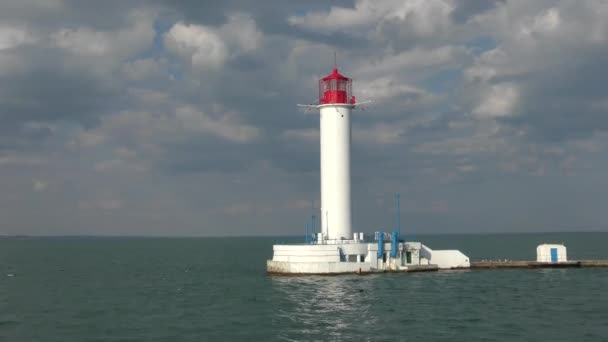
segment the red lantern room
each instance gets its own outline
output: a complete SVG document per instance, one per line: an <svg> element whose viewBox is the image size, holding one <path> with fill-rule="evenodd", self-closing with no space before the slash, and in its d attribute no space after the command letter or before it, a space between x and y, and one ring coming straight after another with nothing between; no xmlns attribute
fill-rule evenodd
<svg viewBox="0 0 608 342"><path fill-rule="evenodd" d="M352 94L352 79L346 77L340 74L337 68L334 68L331 74L319 80L319 104L355 104L355 98Z"/></svg>

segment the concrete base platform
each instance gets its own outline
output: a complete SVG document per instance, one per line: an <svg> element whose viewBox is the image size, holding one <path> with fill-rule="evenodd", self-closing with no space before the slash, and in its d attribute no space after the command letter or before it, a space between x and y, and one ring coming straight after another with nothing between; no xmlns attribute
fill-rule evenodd
<svg viewBox="0 0 608 342"><path fill-rule="evenodd" d="M267 260L267 273L271 275L293 276L304 275L333 275L356 274L363 275L377 273L398 273L421 272L438 271L440 268L436 265L413 265L409 266L383 270L371 267L370 263L349 263L345 262L327 263L296 263Z"/></svg>
<svg viewBox="0 0 608 342"><path fill-rule="evenodd" d="M392 272L392 273L434 271L441 269L451 269L459 267L468 268L470 264L467 256L457 250L433 250L419 242L406 242L395 239L388 240L384 239L368 242L360 240L322 241L324 243L298 244L279 244L273 245L273 258L267 261L267 270L268 274L291 275L325 275L348 274L362 274Z"/></svg>
<svg viewBox="0 0 608 342"><path fill-rule="evenodd" d="M330 275L343 274L364 273L368 273L372 272L371 265L367 263L328 262L291 262L268 260L267 263L267 271L269 274L282 275L296 275L300 274L315 275Z"/></svg>

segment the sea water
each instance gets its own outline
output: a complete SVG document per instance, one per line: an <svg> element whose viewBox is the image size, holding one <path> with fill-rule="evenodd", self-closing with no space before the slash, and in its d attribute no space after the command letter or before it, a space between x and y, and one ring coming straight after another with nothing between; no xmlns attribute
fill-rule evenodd
<svg viewBox="0 0 608 342"><path fill-rule="evenodd" d="M527 269L450 271L404 274L291 277L268 276L265 272L266 259L271 258L272 244L279 240L291 242L304 238L0 238L0 341L354 341L608 341L608 269ZM566 242L570 259L608 259L608 233L568 233L560 234L435 235L410 237L437 249L460 249L473 260L493 259L534 260L536 244Z"/></svg>

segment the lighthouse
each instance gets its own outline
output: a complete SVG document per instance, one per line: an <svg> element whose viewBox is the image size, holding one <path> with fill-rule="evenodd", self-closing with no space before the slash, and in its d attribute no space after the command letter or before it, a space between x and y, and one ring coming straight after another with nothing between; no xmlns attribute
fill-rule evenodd
<svg viewBox="0 0 608 342"><path fill-rule="evenodd" d="M321 236L323 240L347 240L353 238L351 188L351 111L356 105L355 98L352 94L352 80L339 73L338 69L334 68L331 74L319 80L319 102L318 106L320 113L320 145L321 191Z"/></svg>
<svg viewBox="0 0 608 342"><path fill-rule="evenodd" d="M366 238L364 232L354 232L352 224L351 175L351 112L365 102L357 103L352 90L352 79L342 75L335 66L333 71L318 81L318 103L307 105L297 105L314 111L318 110L320 117L320 183L321 201L320 210L321 224L320 231L315 233L313 239L306 228L304 243L296 244L273 244L273 258L267 261L267 272L271 274L332 274L369 273L391 271L414 271L456 268L467 268L470 264L467 256L456 250L433 250L419 242L403 241L395 227L393 232L375 231L373 235Z"/></svg>

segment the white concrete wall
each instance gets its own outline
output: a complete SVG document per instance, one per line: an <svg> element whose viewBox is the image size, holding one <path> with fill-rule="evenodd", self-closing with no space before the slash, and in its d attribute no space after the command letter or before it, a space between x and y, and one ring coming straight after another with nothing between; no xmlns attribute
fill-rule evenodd
<svg viewBox="0 0 608 342"><path fill-rule="evenodd" d="M410 250L419 250L422 248L422 244L419 242L405 242L404 245L405 249Z"/></svg>
<svg viewBox="0 0 608 342"><path fill-rule="evenodd" d="M557 248L558 258L558 262L567 262L567 250L565 246L561 244L542 244L537 247L537 262L552 262L551 257L551 248Z"/></svg>
<svg viewBox="0 0 608 342"><path fill-rule="evenodd" d="M339 245L339 249L340 247L345 255L359 254L363 254L367 255L368 249L368 243L359 243L355 244L345 244Z"/></svg>
<svg viewBox="0 0 608 342"><path fill-rule="evenodd" d="M326 262L324 263L340 262L340 257L339 250L337 245L318 245L313 244L309 245L273 245L273 261L297 263L314 262Z"/></svg>
<svg viewBox="0 0 608 342"><path fill-rule="evenodd" d="M421 245L422 244L418 243L413 244L408 242L409 243L404 243L404 247L402 253L401 259L402 263L402 266L413 265L419 265L420 263L420 249ZM411 262L407 264L407 255L408 251L411 255Z"/></svg>
<svg viewBox="0 0 608 342"><path fill-rule="evenodd" d="M359 263L337 262L330 263L324 262L316 262L298 263L269 260L267 262L267 268L268 272L273 273L298 274L332 274L347 273L368 272L371 270L369 263Z"/></svg>
<svg viewBox="0 0 608 342"><path fill-rule="evenodd" d="M367 260L374 268L377 268L378 262L377 254L378 248L378 247L376 243L369 243L367 247L368 251L368 255Z"/></svg>
<svg viewBox="0 0 608 342"><path fill-rule="evenodd" d="M343 244L334 244L328 245L324 244L296 245L273 245L273 261L300 262L340 262L340 250L345 257L352 255L356 255L358 260L362 254L367 262L369 257L368 254L369 243L347 243Z"/></svg>
<svg viewBox="0 0 608 342"><path fill-rule="evenodd" d="M420 253L421 251L421 257L428 260L429 263L436 265L441 269L460 268L466 268L470 267L470 261L468 257L464 254L458 250L433 250L423 244Z"/></svg>
<svg viewBox="0 0 608 342"><path fill-rule="evenodd" d="M433 250L432 256L430 260L430 264L436 264L440 269L459 268L463 267L467 268L470 267L470 262L468 257L458 250Z"/></svg>
<svg viewBox="0 0 608 342"><path fill-rule="evenodd" d="M431 260L433 250L428 247L428 246L421 244L420 249L420 257L428 261Z"/></svg>

